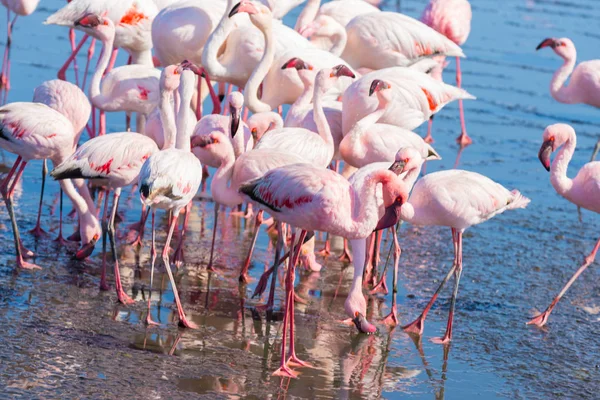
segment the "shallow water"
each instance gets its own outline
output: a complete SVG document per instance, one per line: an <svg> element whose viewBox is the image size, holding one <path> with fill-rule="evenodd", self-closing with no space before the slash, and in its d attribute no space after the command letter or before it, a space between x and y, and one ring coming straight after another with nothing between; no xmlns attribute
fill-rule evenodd
<svg viewBox="0 0 600 400"><path fill-rule="evenodd" d="M221 214L218 232L218 276L205 273L213 221L213 202L195 201L186 246L186 265L177 274L186 312L201 327L198 331L180 330L174 322L174 300L166 275L161 268L155 282L153 316L162 326L148 329L142 324L149 281L149 242L139 253L121 243L119 250L125 289L138 301L131 307L116 305L114 291L98 292L101 259L99 249L85 262L71 261L72 248L63 248L50 241L58 229L58 184L50 181L44 204L43 226L51 233L40 242L26 232L35 224L41 163L32 161L17 192L17 213L25 245L40 255L33 260L45 268L37 272L15 271L11 228L4 208L0 208L0 261L0 397L19 398L341 398L558 398L595 397L600 379L598 328L600 299L597 268L590 268L561 302L544 330L524 325L530 315L544 307L590 251L598 234L598 216L584 210L580 223L575 206L556 195L537 157L544 126L558 121L571 123L578 132L578 147L571 174L587 160L598 135L600 115L594 107L560 105L549 96L548 85L559 60L549 49L535 53L535 46L546 37L568 36L575 41L581 61L597 57L599 10L594 1L473 1L473 28L465 49L468 59L463 62L464 86L479 99L465 103L468 129L475 143L461 154L460 167L488 175L509 188L518 188L533 201L528 209L504 214L465 233L464 270L458 300L453 343L446 353L429 339L443 333L451 290L445 290L429 316L422 342L416 343L400 329L380 328L379 334L368 337L336 322L344 318L343 303L351 282L352 268L330 259L320 273L301 273L296 283L298 292L309 304L296 306L297 354L316 367L302 370L301 378L290 380L271 377L280 360L281 314L276 312L271 321L252 307L261 301L249 299L258 278L273 257L273 246L262 232L250 274L255 280L246 287L238 287L236 273L249 245L252 224ZM399 276L398 311L403 323L415 319L452 263L450 231L442 228L418 228L404 225L401 231L402 257ZM35 85L54 77L68 51L67 30L40 24L62 1L45 0L34 15L18 20L14 33L11 101L29 101ZM454 103L438 114L434 126L435 147L445 160L427 165L428 172L453 167L458 150L454 140L459 132L458 110ZM118 231L139 218L138 197L127 189L120 205L125 219ZM389 312L390 295L369 298L370 317L375 320ZM401 11L418 17L425 2L402 0ZM109 116L110 131L123 130L124 116ZM452 62L444 77L452 83L454 69ZM74 228L74 219L66 219L67 235ZM161 247L166 235L160 231L157 240ZM7 154L4 163L9 165L15 157Z"/></svg>

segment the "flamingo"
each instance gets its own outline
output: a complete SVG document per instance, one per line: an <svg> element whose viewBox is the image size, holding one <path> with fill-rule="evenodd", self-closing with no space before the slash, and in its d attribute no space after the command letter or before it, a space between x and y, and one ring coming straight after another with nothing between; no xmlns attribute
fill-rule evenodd
<svg viewBox="0 0 600 400"><path fill-rule="evenodd" d="M72 153L75 147L74 140L76 134L70 121L61 113L41 103L11 103L0 108L0 147L18 156L10 171L0 186L0 190L8 210L12 225L16 251L16 262L18 267L26 269L37 269L37 265L24 261L23 256L34 256L22 245L15 217L12 200L15 187L21 177L27 162L33 159L50 159L54 165L58 165ZM90 255L93 251L100 232L99 224L95 216L95 209L89 207L87 202L76 191L71 181L67 180L61 183L61 188L73 202L80 219L80 233L82 246L76 254L76 258L82 259Z"/></svg>
<svg viewBox="0 0 600 400"><path fill-rule="evenodd" d="M375 171L366 178L359 191L340 175L333 171L306 164L292 164L269 171L263 177L243 184L239 190L243 197L269 212L277 220L303 230L298 243L302 243L308 231L318 230L352 239L366 238L373 230L384 229L396 223L398 210L409 196L404 183L391 172L386 170ZM282 338L281 365L274 375L295 377L296 373L289 368L288 363L292 362L301 365L308 365L296 357L294 343L294 271L299 249L291 259L286 278L286 299ZM386 211L383 217L379 218L376 200L376 187L382 185L384 204ZM286 354L286 334L289 322L290 341L289 358ZM359 319L364 310L352 309L353 318ZM294 249L294 233L291 240ZM354 260L361 260L357 255Z"/></svg>
<svg viewBox="0 0 600 400"><path fill-rule="evenodd" d="M273 130L278 130L284 127L284 122L280 114L272 111L268 111L266 112L256 113L249 117L246 123L253 137L255 143L259 141L266 132Z"/></svg>
<svg viewBox="0 0 600 400"><path fill-rule="evenodd" d="M88 13L73 23L102 42L102 52L91 81L89 96L92 104L103 112L125 111L138 113L137 131L141 133L144 131L144 118L158 105L160 71L156 68L144 65L127 65L112 69L103 79L103 75L108 66L111 55L109 49L112 48L115 36L115 26L111 19L94 14ZM100 116L100 134L104 134L106 129L103 115Z"/></svg>
<svg viewBox="0 0 600 400"><path fill-rule="evenodd" d="M371 72L362 76L350 85L342 96L343 109L342 116L343 131L347 132L360 120L377 109L379 105L378 98L368 95L373 81L377 79L390 83L395 100L389 106L378 122L398 126L409 130L413 130L439 111L450 102L459 99L474 99L476 98L464 90L441 82L415 68L393 67ZM428 62L418 67L436 65L434 61Z"/></svg>
<svg viewBox="0 0 600 400"><path fill-rule="evenodd" d="M245 104L253 112L259 112L270 111L275 107L285 104L293 103L303 91L303 85L298 76L294 73L286 69L282 70L281 66L291 58L298 57L311 64L318 70L342 64L343 60L325 51L307 48L301 49L290 49L275 60L276 50L273 29L273 18L270 10L261 4L248 0L244 0L234 6L229 15L231 17L242 12L248 13L251 21L263 34L265 38L265 51L260 61L256 66L244 88ZM341 79L336 83L334 96L338 95L347 87L349 80ZM285 86L285 90L280 89Z"/></svg>
<svg viewBox="0 0 600 400"><path fill-rule="evenodd" d="M87 123L91 112L91 106L87 97L79 87L71 83L57 79L44 82L34 89L33 102L43 103L64 115L70 120L74 128L75 136L73 139L73 145L76 146L83 131L87 127ZM42 204L45 185L45 180L47 172L46 160L44 159L42 171L42 181L36 226L30 232L36 236L40 236L43 232L40 225ZM73 182L81 195L86 201L90 209L96 209L87 186L80 180L74 180ZM62 240L62 209L61 207L60 227L58 241Z"/></svg>
<svg viewBox="0 0 600 400"><path fill-rule="evenodd" d="M171 269L168 251L173 232L181 210L190 204L201 183L201 162L191 153L190 142L190 126L178 127L175 146L153 154L146 160L139 174L139 188L141 202L152 209L152 228L151 279L150 287L152 287L154 267L156 258L154 221L156 208L171 210L172 216L169 231L162 254L162 258L167 270L172 287L178 311L180 325L194 329L198 327L187 319L181 303ZM182 74L180 87L182 100L191 98L193 93L194 73L186 67ZM156 324L151 318L150 309L151 296L148 300L148 313L145 320L149 324Z"/></svg>
<svg viewBox="0 0 600 400"><path fill-rule="evenodd" d="M372 82L369 92L370 97L376 92L379 102L379 106L377 110L359 121L354 126L341 141L339 149L342 157L350 165L359 168L371 163L381 161L393 161L396 153L400 148L410 146L418 150L424 159L431 160L437 160L442 159L437 152L419 136L412 131L388 124L376 122L387 112L388 105L392 103L392 95L391 84L381 80L376 79Z"/></svg>
<svg viewBox="0 0 600 400"><path fill-rule="evenodd" d="M0 95L4 90L4 96L1 100L2 104L6 103L8 92L10 89L10 50L12 42L12 31L18 16L27 16L33 13L39 4L39 0L1 0L2 5L7 9L7 37L5 49L2 66L0 73ZM15 13L15 17L11 20L11 12Z"/></svg>
<svg viewBox="0 0 600 400"><path fill-rule="evenodd" d="M343 29L355 16L379 11L379 9L365 0L355 0L333 1L320 5L321 0L308 0L304 8L296 21L295 30L303 33L311 23L318 20L323 17L333 18ZM315 34L311 35L311 42L315 42ZM324 49L328 47L323 47L322 43L319 43L318 47ZM324 35L320 34L317 36L329 36L326 34ZM329 41L331 45L331 37Z"/></svg>
<svg viewBox="0 0 600 400"><path fill-rule="evenodd" d="M454 273L455 279L446 331L443 337L433 339L434 343L447 344L452 340L453 322L458 287L462 271L462 241L463 233L467 228L484 222L505 211L526 207L531 201L517 190L510 191L487 177L474 172L454 169L427 174L416 182L409 199L400 210L400 218L409 223L422 226L446 226L451 228L454 251L454 259L452 267L441 283L424 310L417 319L402 328L407 332L422 335L425 318L443 287ZM390 169L401 173L406 172L418 177L423 161L410 163L406 160L420 156L419 152L412 152L409 157L403 148L397 153L396 160ZM408 171L407 167L414 170Z"/></svg>
<svg viewBox="0 0 600 400"><path fill-rule="evenodd" d="M466 0L430 0L421 17L421 21L446 37L459 46L462 46L466 41L470 33L472 14L470 3ZM472 140L467 134L464 116L463 101L459 99L459 108L461 127L461 133L457 140L461 147L465 147L472 144ZM456 57L456 80L458 89L462 87L462 77L460 63L460 57ZM432 143L431 130L431 118L426 139ZM445 56L438 56L437 58L440 65L445 65ZM441 79L441 70L438 77Z"/></svg>
<svg viewBox="0 0 600 400"><path fill-rule="evenodd" d="M550 181L557 193L576 205L600 214L600 162L594 161L585 164L579 171L574 179L567 177L567 170L574 153L576 145L576 133L571 126L564 124L555 124L547 127L543 134L543 143L539 151L539 158L544 167L550 172ZM593 262L600 247L600 238L590 254L586 256L583 263L543 313L530 320L527 324L533 324L540 327L546 324L553 309L574 282L587 268ZM558 151L557 155L551 164L550 157L554 151Z"/></svg>
<svg viewBox="0 0 600 400"><path fill-rule="evenodd" d="M574 43L569 38L547 38L538 45L536 50L549 47L564 60L564 64L557 70L552 79L550 87L550 91L553 98L562 103L573 104L584 103L600 109L600 64L600 60L593 60L582 62L575 67L576 63L577 53ZM600 139L595 146L591 159L593 161L600 148ZM565 84L570 75L571 76L567 87Z"/></svg>
<svg viewBox="0 0 600 400"><path fill-rule="evenodd" d="M54 169L50 174L54 179L59 180L70 178L97 179L105 179L110 190L114 190L113 203L108 221L106 221L108 210L108 193L105 199L103 218L103 223L105 227L103 235L103 263L100 288L104 290L108 288L106 282L106 234L108 236L115 261L114 268L117 298L120 303L126 304L134 302L125 292L121 283L115 237L114 221L122 188L136 182L143 163L149 156L158 151L156 143L150 138L138 133L128 132L119 132L95 137L81 145L73 154ZM95 19L99 17L91 15L84 17L91 19L86 24L100 26L110 26L111 22L106 25L98 18L98 25L95 25ZM170 70L174 74L179 72Z"/></svg>

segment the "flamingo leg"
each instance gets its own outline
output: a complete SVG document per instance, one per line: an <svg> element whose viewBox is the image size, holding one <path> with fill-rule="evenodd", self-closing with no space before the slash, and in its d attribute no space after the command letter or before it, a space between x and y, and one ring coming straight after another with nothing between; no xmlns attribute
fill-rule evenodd
<svg viewBox="0 0 600 400"><path fill-rule="evenodd" d="M151 302L153 283L154 270L156 258L157 256L155 244L155 210L152 210L152 217L151 221L152 229L151 262L151 270L149 291L147 303L147 315L145 321L147 325L158 325L158 323L152 320L151 315Z"/></svg>
<svg viewBox="0 0 600 400"><path fill-rule="evenodd" d="M66 245L67 241L63 238L62 230L63 212L63 191L61 187L60 191L59 204L59 231L58 236L54 241L62 245Z"/></svg>
<svg viewBox="0 0 600 400"><path fill-rule="evenodd" d="M540 327L544 326L547 322L552 311L559 301L576 280L589 266L595 259L596 255L600 248L600 238L596 244L591 253L586 257L585 256L584 262L561 290L548 307L543 313L530 320L527 324L532 324L536 325Z"/></svg>
<svg viewBox="0 0 600 400"><path fill-rule="evenodd" d="M457 236L458 247L456 267L454 272L455 276L455 283L453 292L451 300L451 304L449 313L448 318L446 332L442 338L436 338L432 339L432 342L447 345L452 339L453 318L455 312L456 300L460 279L462 272L462 231L458 230L456 234Z"/></svg>
<svg viewBox="0 0 600 400"><path fill-rule="evenodd" d="M343 240L343 250L341 254L338 258L339 261L351 263L352 261L352 257L351 252L348 245L348 241L345 237Z"/></svg>
<svg viewBox="0 0 600 400"><path fill-rule="evenodd" d="M266 305L256 307L257 310L262 311L271 311L273 308L278 266L281 262L281 253L283 249L284 245L283 231L281 222L277 221L276 223L277 235L277 241L276 245L275 254L274 264L272 268L271 275L272 273L271 283L268 300ZM262 293L266 287L266 282L268 278L267 272L263 275L267 275L265 277L261 276L253 297L258 293ZM264 286L259 289L260 285Z"/></svg>
<svg viewBox="0 0 600 400"><path fill-rule="evenodd" d="M424 322L428 313L435 302L439 294L447 282L451 277L454 273L457 266L457 254L458 250L457 239L457 234L454 228L452 228L452 233L453 243L455 251L455 256L452 267L446 276L440 284L436 291L421 314L416 320L409 324L401 327L402 329L408 333L414 333L412 334L422 335L424 327Z"/></svg>
<svg viewBox="0 0 600 400"><path fill-rule="evenodd" d="M428 121L427 135L426 136L424 139L425 142L430 144L434 142L434 140L432 136L432 128L434 117L432 114Z"/></svg>
<svg viewBox="0 0 600 400"><path fill-rule="evenodd" d="M324 248L317 252L315 253L318 255L325 257L329 256L331 254L331 250L329 238L329 232L328 234L327 232L326 237Z"/></svg>
<svg viewBox="0 0 600 400"><path fill-rule="evenodd" d="M45 158L43 161L42 175L42 179L40 197L38 208L38 214L36 224L32 230L28 231L35 236L39 237L47 233L41 228L41 217L43 202L43 198L45 187L45 183L47 172L48 172L47 167L47 161Z"/></svg>
<svg viewBox="0 0 600 400"><path fill-rule="evenodd" d="M219 98L219 97L215 91L211 83L210 78L206 71L204 71L203 74L208 87L209 93L211 97L213 104L213 109L212 113L215 114L220 114L221 112L221 104ZM200 96L200 92L198 92L199 94ZM200 103L200 99L199 97L199 101Z"/></svg>
<svg viewBox="0 0 600 400"><path fill-rule="evenodd" d="M388 267L389 256L394 249L394 262L396 259L396 252L400 250L399 242L398 244L397 240L396 229L393 227L389 229L392 231L393 238L395 238L390 247L384 268L381 274L379 282L377 283L369 293L370 294L374 294L379 293L388 294L388 290L386 280L387 271Z"/></svg>
<svg viewBox="0 0 600 400"><path fill-rule="evenodd" d="M461 147L465 147L472 144L472 140L467 133L464 112L463 99L458 99L459 107L461 127L461 135L457 139L457 143L459 143ZM457 87L460 88L462 87L462 76L460 64L460 58L456 56L456 77Z"/></svg>
<svg viewBox="0 0 600 400"><path fill-rule="evenodd" d="M92 38L90 45L87 52L87 57L86 66L84 72L82 86L81 86L84 91L85 91L86 84L89 68L91 61L92 58L95 52L95 47L96 39Z"/></svg>
<svg viewBox="0 0 600 400"><path fill-rule="evenodd" d="M187 319L181 303L179 295L174 278L172 272L169 259L169 248L175 227L177 223L180 210L174 210L174 217L171 221L170 226L165 245L162 252L162 258L165 265L167 273L169 277L177 307L179 319L179 325L185 327L192 329L198 329L197 325L191 322Z"/></svg>
<svg viewBox="0 0 600 400"><path fill-rule="evenodd" d="M146 208L145 203L142 207L142 211L141 215L140 220L137 224L139 225L136 227L135 225L129 228L135 229L137 228L138 232L137 238L132 242L131 241L130 245L135 246L141 246L142 244L143 239L145 231L145 225L150 212L150 208Z"/></svg>
<svg viewBox="0 0 600 400"><path fill-rule="evenodd" d="M106 261L107 253L107 235L108 231L107 224L108 224L107 219L108 207L109 193L106 193L104 200L104 206L102 218L102 268L100 284L100 291L106 291L110 289L106 281L107 259ZM101 195L105 191L100 191L98 196L99 198L99 206L102 201Z"/></svg>
<svg viewBox="0 0 600 400"><path fill-rule="evenodd" d="M69 39L71 47L71 51L74 52L76 48L76 43L75 45L76 38L75 31L72 27L69 30ZM73 61L74 70L75 78L76 85L79 86L79 78L78 74L79 70L77 62L77 61L76 57Z"/></svg>
<svg viewBox="0 0 600 400"><path fill-rule="evenodd" d="M248 272L253 253L257 238L259 230L263 220L263 210L259 210L256 215L255 220L255 224L250 248L247 255L245 262L240 272L239 281L242 283L248 283L249 279Z"/></svg>
<svg viewBox="0 0 600 400"><path fill-rule="evenodd" d="M70 64L75 60L76 56L83 46L84 44L87 40L89 36L85 34L77 46L72 52L71 54L63 65L59 70L57 75L58 79L62 80L66 80L66 72Z"/></svg>
<svg viewBox="0 0 600 400"><path fill-rule="evenodd" d="M365 267L363 273L363 287L368 287L368 282L371 280L373 272L373 266L372 262L374 249L375 239L375 233L373 233L368 237L366 246L367 250L365 260Z"/></svg>
<svg viewBox="0 0 600 400"><path fill-rule="evenodd" d="M213 265L214 257L214 248L217 230L218 219L218 215L220 206L218 203L215 203L214 208L213 234L211 245L211 249L209 263L207 267L207 270L212 272L216 272L216 270Z"/></svg>
<svg viewBox="0 0 600 400"><path fill-rule="evenodd" d="M7 7L7 42L5 50L4 59L2 68L2 72L0 74L0 93L3 89L4 93L4 96L1 104L5 104L7 101L8 92L10 91L10 51L12 43L12 31L15 23L17 19L18 15L16 14L11 23L10 19L10 11Z"/></svg>
<svg viewBox="0 0 600 400"><path fill-rule="evenodd" d="M594 161L597 155L600 150L600 141L599 139L595 146L590 161Z"/></svg>
<svg viewBox="0 0 600 400"><path fill-rule="evenodd" d="M132 299L124 292L121 280L119 268L117 248L116 247L115 230L114 223L121 191L121 188L116 188L114 192L112 209L108 225L108 235L114 260L115 287L119 302L123 304L129 304L134 303L134 300Z"/></svg>
<svg viewBox="0 0 600 400"><path fill-rule="evenodd" d="M16 259L17 267L24 269L41 269L41 267L31 263L24 261L23 256L26 251L22 245L13 207L12 199L15 185L21 177L24 169L27 162L23 161L20 155L16 160L13 166L0 186L0 192L5 202L11 221L16 251ZM9 187L10 180L14 175L14 181L10 188Z"/></svg>
<svg viewBox="0 0 600 400"><path fill-rule="evenodd" d="M185 238L185 234L188 228L189 216L191 210L192 204L191 200L185 208L184 213L185 213L184 217L183 226L181 230L178 245L175 251L173 258L174 263L177 268L181 267L185 261L183 249L183 246Z"/></svg>

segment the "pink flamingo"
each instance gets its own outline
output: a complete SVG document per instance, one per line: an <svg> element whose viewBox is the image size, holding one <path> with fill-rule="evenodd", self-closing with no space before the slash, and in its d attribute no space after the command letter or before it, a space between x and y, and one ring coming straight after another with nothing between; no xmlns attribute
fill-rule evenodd
<svg viewBox="0 0 600 400"><path fill-rule="evenodd" d="M369 175L359 191L340 175L333 171L305 164L293 164L271 170L261 178L243 184L239 190L242 195L273 215L274 219L284 222L302 230L299 243L302 243L308 231L319 230L351 239L365 238L374 230L384 229L395 224L397 220L398 209L408 199L408 192L404 183L391 172L386 170L376 171ZM294 343L294 270L299 250L291 257L286 279L286 296L282 338L281 365L274 375L295 377L296 373L289 368L288 363L308 365L296 357ZM376 187L382 185L384 204L386 211L383 218L379 218L376 197ZM288 323L290 336L289 359L286 353L286 336ZM354 318L359 319L362 310L352 310ZM294 248L295 234L292 235L292 248ZM358 255L354 260L361 260Z"/></svg>
<svg viewBox="0 0 600 400"><path fill-rule="evenodd" d="M283 128L284 122L280 114L272 111L268 111L266 112L256 113L249 117L246 123L253 137L255 143L259 141L266 132L273 130L278 130Z"/></svg>
<svg viewBox="0 0 600 400"><path fill-rule="evenodd" d="M75 147L74 140L76 134L71 123L65 116L44 104L36 103L11 103L0 108L0 147L18 156L13 166L4 180L0 185L0 192L4 199L11 219L16 250L16 260L18 268L33 269L40 267L22 260L24 256L34 255L22 245L14 213L12 199L15 187L21 177L27 162L33 159L51 159L54 165L58 165L72 153ZM80 219L80 231L82 246L76 254L77 259L83 259L92 253L100 232L100 228L95 216L95 208L90 208L84 199L79 195L70 181L63 181L60 186L73 202Z"/></svg>
<svg viewBox="0 0 600 400"><path fill-rule="evenodd" d="M12 42L12 31L18 16L27 16L33 13L38 6L39 0L1 0L2 5L7 8L7 37L1 72L0 73L0 96L3 90L4 92L4 96L1 100L3 105L7 100L8 92L10 89L10 50ZM15 17L11 20L11 12L15 13Z"/></svg>
<svg viewBox="0 0 600 400"><path fill-rule="evenodd" d="M421 21L446 37L461 47L466 41L470 33L472 14L470 3L466 0L430 0L421 17ZM459 105L461 128L461 133L457 140L461 147L465 147L471 144L473 140L467 135L462 98L458 100ZM462 77L460 63L460 57L456 57L456 80L458 89L462 87ZM432 143L431 130L431 121L430 123L426 140ZM441 66L445 64L445 56L436 57Z"/></svg>
<svg viewBox="0 0 600 400"><path fill-rule="evenodd" d="M425 318L443 287L454 273L455 281L451 302L446 331L443 337L432 339L436 343L448 344L452 339L453 321L457 293L462 270L462 242L463 232L468 228L486 221L505 211L526 207L530 201L517 190L510 191L487 177L474 172L454 169L427 174L416 183L409 198L400 211L400 219L415 225L430 226L447 226L451 228L454 248L454 259L452 267L419 317L413 322L403 327L405 331L421 335L423 331ZM397 156L396 161L390 168L401 173L412 167L412 174L419 175L422 162L411 163L407 161L408 156L401 150ZM412 158L421 156L413 151Z"/></svg>
<svg viewBox="0 0 600 400"><path fill-rule="evenodd" d="M263 33L265 40L265 50L260 62L256 66L244 88L245 104L253 112L260 112L269 111L283 104L291 104L301 95L304 86L297 74L280 67L293 57L298 57L311 64L318 70L342 64L343 60L328 52L311 48L294 48L284 53L275 61L276 50L273 27L272 15L269 9L261 4L247 0L244 0L233 7L230 17L242 12L249 13L251 22ZM332 90L339 94L348 86L350 80L340 79ZM283 86L287 90L280 90Z"/></svg>
<svg viewBox="0 0 600 400"><path fill-rule="evenodd" d="M551 94L554 99L562 103L572 104L583 103L600 108L600 60L594 60L582 62L575 67L576 63L577 53L574 43L569 38L549 38L544 40L537 46L536 50L549 47L564 60L564 64L557 70L552 79L550 89ZM595 146L591 159L593 161L600 148L600 139ZM565 86L565 84L570 75L569 85Z"/></svg>
<svg viewBox="0 0 600 400"><path fill-rule="evenodd" d="M110 215L107 222L108 204L109 195L105 196L103 219L104 230L103 235L103 263L100 287L103 291L108 288L106 281L106 234L108 236L115 261L114 268L116 290L118 301L124 304L132 303L134 301L124 292L120 277L114 225L115 217L122 188L137 182L141 167L148 157L159 150L156 143L151 139L139 133L127 132L119 132L95 137L81 145L73 154L54 169L50 175L55 179L60 180L68 178L99 179L106 180L109 190L114 190L113 202Z"/></svg>
<svg viewBox="0 0 600 400"><path fill-rule="evenodd" d="M547 127L543 135L543 143L539 152L539 158L544 167L550 172L551 183L557 193L576 205L600 214L600 162L589 162L581 168L574 179L570 179L567 175L567 169L575 150L576 144L576 135L574 130L571 126L564 124L555 124ZM596 254L600 248L600 238L590 254L586 256L583 263L544 312L532 319L527 323L536 325L540 327L546 324L552 311L558 302L576 280L595 259ZM550 156L555 151L559 152L551 164Z"/></svg>
<svg viewBox="0 0 600 400"><path fill-rule="evenodd" d="M302 32L314 21L321 21L320 17L332 18L343 28L356 16L369 13L378 12L379 9L365 0L355 0L333 1L320 5L322 0L308 0L296 22L295 28L298 32ZM323 36L327 37L330 45L332 39L327 33L319 34L320 39L318 43L317 47L324 49L332 48L330 47L325 47L321 41ZM312 43L315 43L315 35L310 35Z"/></svg>
<svg viewBox="0 0 600 400"><path fill-rule="evenodd" d="M87 123L91 112L91 106L87 97L76 85L62 80L55 79L43 83L34 89L33 102L43 103L64 115L70 120L73 126L75 134L73 145L76 146L83 131L87 127ZM36 226L30 232L36 236L40 236L44 232L41 227L41 211L47 171L46 160L43 160L42 181ZM82 197L87 201L89 209L96 209L86 184L79 180L74 180L74 183ZM59 235L58 239L62 241L62 207L61 210Z"/></svg>
<svg viewBox="0 0 600 400"><path fill-rule="evenodd" d="M341 141L339 149L341 155L347 163L355 167L359 168L374 162L385 161L393 161L398 149L405 147L412 147L418 150L425 160L437 160L441 159L438 153L418 135L409 130L383 123L376 122L387 112L388 106L393 103L392 99L393 93L391 89L392 85L376 78L370 85L369 96L376 94L379 101L378 109L357 122Z"/></svg>
<svg viewBox="0 0 600 400"><path fill-rule="evenodd" d="M391 103L378 122L398 126L409 130L413 130L439 111L450 102L459 99L472 99L476 98L464 90L441 82L418 70L413 68L394 67L371 72L352 83L344 93L342 97L343 106L342 117L343 131L347 132L361 119L375 111L379 106L379 99L369 95L370 88L373 81L377 79L387 82L391 85L392 95L397 101Z"/></svg>
<svg viewBox="0 0 600 400"><path fill-rule="evenodd" d="M178 127L175 147L163 150L152 155L145 162L139 174L140 199L147 206L152 208L152 230L151 275L150 288L152 288L154 267L156 258L154 221L156 207L171 211L172 215L169 231L162 254L162 258L167 270L174 294L179 316L179 325L194 329L198 327L186 318L171 269L168 251L176 223L181 210L189 205L201 184L201 162L191 153L190 142L190 126ZM194 73L188 70L183 70L181 81L182 99L189 99L193 93ZM147 324L156 324L151 318L150 309L151 296L148 300L148 313L146 319Z"/></svg>

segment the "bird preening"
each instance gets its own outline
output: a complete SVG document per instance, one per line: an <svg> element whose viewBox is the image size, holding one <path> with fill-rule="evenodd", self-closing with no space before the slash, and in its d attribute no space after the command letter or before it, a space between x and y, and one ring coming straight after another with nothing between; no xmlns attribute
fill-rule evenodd
<svg viewBox="0 0 600 400"><path fill-rule="evenodd" d="M50 175L61 187L58 245L79 244L72 257L80 261L92 256L101 242L102 262L97 287L104 292L111 288L107 265L113 264L115 298L124 308L137 302L129 281L120 279L124 246L151 254L139 267L151 271L144 323L158 326L153 310L162 307L152 297L155 270L163 265L171 285L179 326L190 329L202 328L192 304L187 305L177 274L183 266L216 275L232 270L240 284L240 300L249 301L256 313L281 311L281 352L276 376L299 377L299 369L313 367L296 353L296 305L309 301L296 292L298 268L311 273L336 266L331 261L333 237L344 239L340 260L352 265L353 276L342 308L331 312L347 317L337 326L370 335L381 329L398 327L417 339L425 334L425 320L446 284L453 280L444 335L431 341L445 346L461 338L460 326L469 322L456 314L460 279L473 263L465 230L531 206L525 185L519 189L470 169L425 170L441 164L443 152L433 146L433 117L441 112L460 133L455 140L461 149L485 145L466 132L470 104L478 104L461 69L473 16L468 0L429 0L419 20L395 11L384 11L368 0L306 1L293 29L280 21L286 13L303 1L282 0L161 0L71 0L44 22L69 28L70 55L54 79L39 84L31 102L9 102L12 29L16 19L9 19L7 43L0 78L0 148L16 157L0 186L12 227L16 268L32 270L46 267L27 261L35 256L23 244L16 216L22 212L14 201L15 189L29 161L44 160L37 221L31 235L44 238L43 198L48 159L52 164ZM452 264L423 308L411 322L397 311L402 224L418 227L433 226L450 228L453 251ZM577 135L572 126L557 122L541 132L537 156L557 194L579 207L600 214L600 162L594 161L600 140L591 158L572 179L566 172L576 153ZM550 95L560 103L584 103L600 109L600 59L576 64L576 47L569 38L546 38L530 51L550 49L564 61L551 79ZM232 238L227 218L246 221L251 230L243 264L233 265L219 246ZM378 268L384 234L389 238L393 284L389 314L379 320L370 309L368 297L388 294L387 267ZM550 305L527 323L544 327L560 299L594 260L600 248L600 239ZM263 223L274 242L268 268L257 276L252 261L265 254L257 248ZM72 236L63 237L63 192L71 202L79 225ZM29 16L38 5L36 0L1 0L10 15ZM135 199L136 222L119 235L119 210L130 197ZM201 243L190 216L213 217L210 239ZM119 130L107 129L106 113L125 113L125 122ZM80 52L89 39L90 43L83 73L75 66ZM186 259L185 250L190 246L206 248L201 259ZM443 83L443 71L454 62L456 85ZM128 65L115 66L118 51L128 52ZM159 258L156 241L162 229L167 233ZM327 234L323 250L314 250L320 233ZM427 134L423 138L413 130L427 122ZM95 44L102 46L95 67L92 63ZM459 115L442 110L456 101ZM213 205L200 207L199 193ZM149 218L152 239L144 238Z"/></svg>

